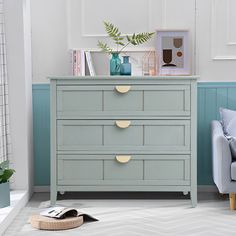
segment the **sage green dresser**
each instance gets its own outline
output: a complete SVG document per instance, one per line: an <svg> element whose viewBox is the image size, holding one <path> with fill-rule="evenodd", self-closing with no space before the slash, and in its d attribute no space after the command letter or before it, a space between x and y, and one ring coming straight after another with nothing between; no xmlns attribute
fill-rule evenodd
<svg viewBox="0 0 236 236"><path fill-rule="evenodd" d="M51 205L55 204L58 191L180 191L186 194L190 192L193 207L197 205L197 190L196 175L197 171L196 152L196 76L148 77L107 77L56 77L50 78L51 82L50 88L51 92Z"/></svg>

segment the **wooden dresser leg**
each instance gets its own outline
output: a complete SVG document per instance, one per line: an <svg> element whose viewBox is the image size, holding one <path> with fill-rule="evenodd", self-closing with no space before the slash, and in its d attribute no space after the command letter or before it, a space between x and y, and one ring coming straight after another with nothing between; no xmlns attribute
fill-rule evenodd
<svg viewBox="0 0 236 236"><path fill-rule="evenodd" d="M235 210L235 193L231 193L229 194L230 202L230 208L231 210Z"/></svg>

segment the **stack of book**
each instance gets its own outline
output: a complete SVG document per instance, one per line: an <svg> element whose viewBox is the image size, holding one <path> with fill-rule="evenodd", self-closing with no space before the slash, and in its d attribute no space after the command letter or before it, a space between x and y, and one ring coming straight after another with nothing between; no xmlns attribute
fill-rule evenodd
<svg viewBox="0 0 236 236"><path fill-rule="evenodd" d="M95 76L95 72L94 68L90 51L89 51L81 49L77 50L71 50L71 54L72 70L72 75L77 76L84 76L86 75Z"/></svg>

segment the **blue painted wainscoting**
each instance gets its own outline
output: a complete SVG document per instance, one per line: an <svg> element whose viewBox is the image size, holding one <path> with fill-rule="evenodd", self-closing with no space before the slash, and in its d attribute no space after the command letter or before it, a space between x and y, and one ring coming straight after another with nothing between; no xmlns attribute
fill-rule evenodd
<svg viewBox="0 0 236 236"><path fill-rule="evenodd" d="M210 124L211 120L215 119L219 119L219 107L226 107L236 110L236 82L202 82L198 84L198 185L212 185L213 183L212 177L211 156L211 147ZM50 185L50 107L49 84L33 84L33 117L34 139L34 156L35 174L34 185L39 186Z"/></svg>
<svg viewBox="0 0 236 236"><path fill-rule="evenodd" d="M50 84L33 84L33 89L32 93L33 101L33 131L34 153L34 185L39 186L50 185Z"/></svg>
<svg viewBox="0 0 236 236"><path fill-rule="evenodd" d="M236 110L236 82L209 82L207 83L198 83L198 133L198 138L197 136L198 144L198 185L208 185L213 184L212 173L211 148L211 128L210 126L211 120L218 119L219 121L219 107L227 107Z"/></svg>

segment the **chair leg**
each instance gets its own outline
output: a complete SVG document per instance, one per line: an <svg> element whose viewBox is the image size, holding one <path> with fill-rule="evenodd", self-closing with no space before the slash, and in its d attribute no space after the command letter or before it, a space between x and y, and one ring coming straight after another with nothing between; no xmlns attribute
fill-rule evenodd
<svg viewBox="0 0 236 236"><path fill-rule="evenodd" d="M230 208L231 210L235 210L235 193L231 193L229 194L230 202Z"/></svg>

